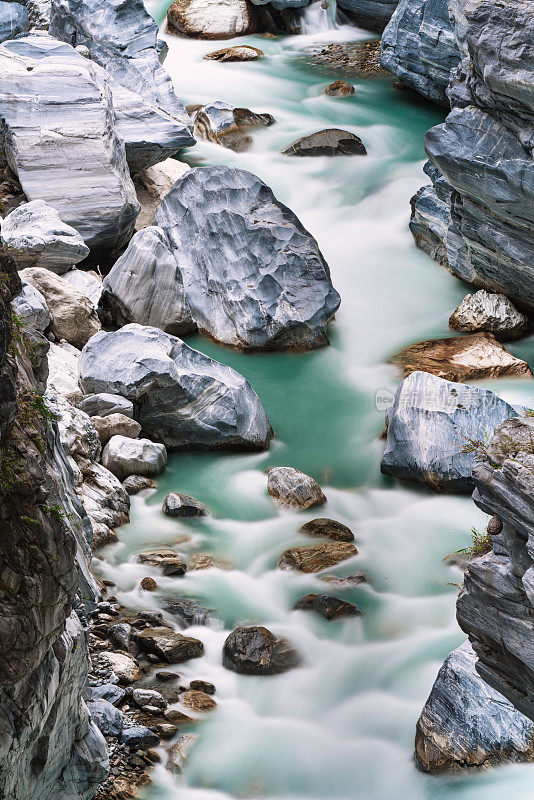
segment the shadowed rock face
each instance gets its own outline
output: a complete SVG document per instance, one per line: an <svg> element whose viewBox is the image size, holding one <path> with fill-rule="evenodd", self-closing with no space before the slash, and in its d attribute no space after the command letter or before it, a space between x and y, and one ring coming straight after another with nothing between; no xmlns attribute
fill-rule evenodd
<svg viewBox="0 0 534 800"><path fill-rule="evenodd" d="M393 406L387 412L387 443L381 465L382 473L399 478L423 482L433 487L455 492L467 492L473 489L473 481L471 475L475 463L473 453L463 452L470 441L484 441L487 435L491 435L497 425L515 414L514 409L490 391L447 381L424 372L414 372L405 379L398 388Z"/></svg>
<svg viewBox="0 0 534 800"><path fill-rule="evenodd" d="M297 666L300 662L300 657L287 640L276 636L266 628L258 626L236 628L227 638L223 648L223 666L230 670L241 674L258 675L270 675L282 673Z"/></svg>
<svg viewBox="0 0 534 800"><path fill-rule="evenodd" d="M125 158L124 145L115 132L113 108L108 75L97 64L79 55L73 48L46 35L29 34L0 45L0 97L1 117L4 121L6 156L10 167L16 173L28 200L42 199L58 212L61 220L77 230L91 249L111 249L129 241L139 208Z"/></svg>
<svg viewBox="0 0 534 800"><path fill-rule="evenodd" d="M13 38L17 35L27 31L29 27L28 12L24 5L19 3L0 0L0 42Z"/></svg>
<svg viewBox="0 0 534 800"><path fill-rule="evenodd" d="M360 138L354 134L338 129L326 129L298 139L283 151L284 155L296 157L367 155L367 151Z"/></svg>
<svg viewBox="0 0 534 800"><path fill-rule="evenodd" d="M534 417L518 417L506 421L495 429L494 435L473 472L475 484L474 501L485 513L498 516L503 530L492 536L493 550L488 554L471 562L465 574L464 588L457 601L457 616L459 624L468 635L479 660L477 670L484 679L504 695L522 712L534 720L534 640L533 636L534 574L533 548L534 526Z"/></svg>
<svg viewBox="0 0 534 800"><path fill-rule="evenodd" d="M476 671L476 656L470 644L467 642L450 654L442 666L417 724L415 746L417 763L425 772L466 771L473 768L492 766L509 762L530 761L534 759L534 726L531 720L518 711L505 697L487 684Z"/></svg>
<svg viewBox="0 0 534 800"><path fill-rule="evenodd" d="M88 343L82 352L79 364L81 384L86 393L106 392L119 394L134 402L134 415L148 436L174 449L264 449L273 434L259 399L245 379L232 369L213 360L188 346L179 339L154 328L130 324L116 332L96 334Z"/></svg>
<svg viewBox="0 0 534 800"><path fill-rule="evenodd" d="M305 230L295 215L275 198L270 188L254 175L248 172L223 166L192 168L179 180L158 209L154 223L165 231L183 279L186 296L193 318L201 330L220 342L247 350L311 349L327 344L326 326L339 306L339 296L332 286L327 265L314 238Z"/></svg>
<svg viewBox="0 0 534 800"><path fill-rule="evenodd" d="M524 305L534 307L534 158L534 118L532 92L534 69L534 16L532 3L519 0L470 0L451 4L456 39L463 58L449 89L452 110L444 124L431 128L426 137L426 149L433 166L427 170L434 187L425 187L413 200L412 231L419 245L466 282L493 291L501 292Z"/></svg>

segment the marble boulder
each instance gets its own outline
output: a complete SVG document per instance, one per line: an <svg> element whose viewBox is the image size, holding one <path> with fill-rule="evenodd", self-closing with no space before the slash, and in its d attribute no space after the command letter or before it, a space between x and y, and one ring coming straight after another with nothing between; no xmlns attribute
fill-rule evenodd
<svg viewBox="0 0 534 800"><path fill-rule="evenodd" d="M195 38L206 39L227 39L242 35L249 35L259 31L261 23L261 15L258 9L248 0L174 0L167 12L168 31Z"/></svg>

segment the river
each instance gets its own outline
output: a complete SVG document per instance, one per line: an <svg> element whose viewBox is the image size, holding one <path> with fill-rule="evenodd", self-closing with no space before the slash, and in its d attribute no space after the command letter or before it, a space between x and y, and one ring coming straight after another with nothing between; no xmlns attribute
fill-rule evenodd
<svg viewBox="0 0 534 800"><path fill-rule="evenodd" d="M342 74L324 74L302 62L302 48L321 41L370 39L370 35L353 27L335 28L316 4L307 14L307 35L275 38L245 37L238 41L260 47L266 56L258 62L222 64L203 60L204 54L231 43L203 42L165 36L171 50L165 63L185 104L218 99L274 115L277 124L255 134L252 150L241 155L202 141L185 158L192 165L224 163L250 170L266 181L318 240L343 303L330 329L331 347L305 354L239 354L194 335L186 342L245 374L262 401L277 436L267 454L174 454L156 490L133 498L131 523L119 530L120 543L107 549L105 562L97 562L99 575L118 582L117 598L131 609L156 608L162 595L187 596L214 610L214 621L187 629L205 643L206 656L175 668L185 681L200 677L216 684L218 708L195 730L200 734L181 777L173 777L160 765L152 772L154 782L144 796L153 800L226 800L251 797L311 800L501 800L505 796L534 799L534 772L530 766L512 766L464 777L431 777L418 772L412 760L415 724L444 657L465 638L455 622L455 601L462 575L442 562L443 556L469 544L471 527L483 528L485 517L468 498L441 495L379 475L384 412L376 400L395 388L400 378L387 360L404 345L420 339L448 335L447 319L468 289L416 248L408 229L410 196L427 180L423 174L425 130L444 119L441 110L393 87L390 79L355 80L356 94L343 100L322 96L323 87ZM296 533L301 523L323 515L346 523L355 533L359 556L329 572L342 576L364 571L369 583L347 588L326 585L313 576L281 571L275 566L283 549L306 541ZM263 624L292 641L304 658L303 667L272 678L238 676L220 666L222 645L230 629L242 623ZM265 468L278 465L297 467L319 480L329 502L305 514L278 511L266 492ZM299 159L283 157L279 151L300 136L333 125L359 134L368 149L368 157ZM187 557L199 551L212 553L222 566L173 579L135 562L136 553L157 546L174 546ZM310 612L291 611L294 601L308 592L327 590L362 607L364 616L330 623ZM213 515L199 521L170 520L160 513L162 498L171 490L191 494L209 507ZM485 383L510 401L532 402L531 390L518 379ZM139 579L148 574L155 576L160 590L152 594L138 590ZM509 347L516 355L533 357L532 339ZM166 9L160 0L150 8L160 22Z"/></svg>

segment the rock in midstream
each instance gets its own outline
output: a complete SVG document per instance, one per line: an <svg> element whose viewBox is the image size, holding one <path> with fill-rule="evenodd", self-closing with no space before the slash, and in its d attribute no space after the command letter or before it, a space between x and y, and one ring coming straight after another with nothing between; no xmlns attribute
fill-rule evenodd
<svg viewBox="0 0 534 800"><path fill-rule="evenodd" d="M158 209L154 223L165 231L181 273L191 314L201 331L218 341L245 350L307 350L328 344L326 329L339 305L339 296L331 284L329 270L316 242L291 211L277 200L269 187L249 172L224 166L192 168L179 180ZM208 239L201 233L207 229L211 230Z"/></svg>
<svg viewBox="0 0 534 800"><path fill-rule="evenodd" d="M281 152L285 155L299 157L338 156L366 155L367 151L360 138L354 134L343 130L331 128L320 131L298 139Z"/></svg>
<svg viewBox="0 0 534 800"><path fill-rule="evenodd" d="M354 539L354 535L350 529L345 525L337 521L326 518L316 518L306 523L299 528L299 533L307 536L316 537L324 537L336 541L352 542Z"/></svg>
<svg viewBox="0 0 534 800"><path fill-rule="evenodd" d="M244 378L232 369L192 349L179 339L154 328L131 324L116 332L96 334L84 348L79 363L80 381L85 393L112 392L134 401L136 419L140 422L146 434L174 449L263 449L269 444L272 431L258 397Z"/></svg>
<svg viewBox="0 0 534 800"><path fill-rule="evenodd" d="M263 57L263 52L258 48L247 45L234 45L236 46L221 49L211 52L203 57L207 60L213 60L221 62L228 62L257 60Z"/></svg>
<svg viewBox="0 0 534 800"><path fill-rule="evenodd" d="M168 663L175 664L202 656L204 652L204 646L200 640L177 633L171 628L162 626L143 630L137 634L137 641L141 649L149 653L153 653Z"/></svg>
<svg viewBox="0 0 534 800"><path fill-rule="evenodd" d="M318 484L314 479L302 472L290 467L275 467L267 470L267 489L269 493L281 507L294 510L304 510L325 503L326 497Z"/></svg>
<svg viewBox="0 0 534 800"><path fill-rule="evenodd" d="M195 133L202 138L219 144L236 152L243 152L249 149L253 141L252 137L248 133L254 129L271 126L275 121L271 114L263 113L257 113L245 108L235 107L221 101L214 101L198 108L194 114Z"/></svg>
<svg viewBox="0 0 534 800"><path fill-rule="evenodd" d="M187 569L186 564L181 556L169 549L163 549L156 551L149 551L138 554L138 559L140 563L153 565L161 569L163 575L184 575Z"/></svg>
<svg viewBox="0 0 534 800"><path fill-rule="evenodd" d="M39 199L21 205L14 209L0 222L0 240L8 249L19 270L29 267L41 267L62 275L89 255L89 248L85 245L80 233L71 226L62 222L56 209Z"/></svg>
<svg viewBox="0 0 534 800"><path fill-rule="evenodd" d="M449 654L440 670L417 724L415 746L416 757L419 767L425 771L435 773L450 771L466 772L471 769L534 760L534 723L514 707L510 701L484 681L476 669L477 658L470 644L467 642Z"/></svg>
<svg viewBox="0 0 534 800"><path fill-rule="evenodd" d="M229 39L236 36L247 35L255 33L260 29L262 17L258 9L247 0L174 0L167 13L168 28L171 33L176 32L189 37L204 39Z"/></svg>
<svg viewBox="0 0 534 800"><path fill-rule="evenodd" d="M299 665L300 657L289 642L285 639L277 636L264 627L255 626L237 628L226 639L223 649L223 666L230 670L243 674L256 675L272 675L282 673Z"/></svg>
<svg viewBox="0 0 534 800"><path fill-rule="evenodd" d="M171 492L165 498L162 507L162 511L166 516L173 517L199 517L206 516L208 512L207 508L201 503L195 499L187 495Z"/></svg>
<svg viewBox="0 0 534 800"><path fill-rule="evenodd" d="M315 593L311 593L299 599L294 606L294 610L309 610L314 611L322 616L329 621L341 618L360 615L362 612L355 604L341 600L333 596Z"/></svg>
<svg viewBox="0 0 534 800"><path fill-rule="evenodd" d="M528 318L517 309L505 295L496 293L489 293L481 289L472 295L468 294L449 318L449 326L455 330L463 332L473 332L484 331L492 333L499 340L510 340L518 338L527 332L528 324Z"/></svg>
<svg viewBox="0 0 534 800"><path fill-rule="evenodd" d="M381 472L400 478L419 481L450 492L468 492L473 490L472 472L475 462L476 442L484 443L499 423L516 414L514 408L488 390L449 382L425 372L413 372L398 387L393 405L387 412L387 438L385 451L381 463Z"/></svg>
<svg viewBox="0 0 534 800"><path fill-rule="evenodd" d="M93 250L120 248L131 237L139 207L127 165L124 146L113 126L114 113L108 75L101 67L77 53L73 47L42 33L31 33L0 45L0 90L5 131L6 157L11 169L16 173L28 200L41 199L57 211L61 220L79 232L85 243Z"/></svg>
<svg viewBox="0 0 534 800"><path fill-rule="evenodd" d="M323 94L333 97L341 97L350 96L355 94L355 90L354 86L350 83L346 81L340 80L336 80L330 84L323 90Z"/></svg>
<svg viewBox="0 0 534 800"><path fill-rule="evenodd" d="M279 568L286 570L297 570L306 573L315 573L338 564L357 555L358 551L353 544L345 542L332 542L324 544L316 545L309 547L292 547L283 552L278 564Z"/></svg>

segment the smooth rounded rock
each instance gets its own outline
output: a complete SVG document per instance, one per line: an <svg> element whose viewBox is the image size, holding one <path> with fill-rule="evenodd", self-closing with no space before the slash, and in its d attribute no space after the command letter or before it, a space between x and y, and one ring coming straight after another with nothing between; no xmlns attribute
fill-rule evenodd
<svg viewBox="0 0 534 800"><path fill-rule="evenodd" d="M206 516L208 512L207 508L200 502L189 496L172 492L165 497L162 507L162 511L166 516L173 517L197 517Z"/></svg>
<svg viewBox="0 0 534 800"><path fill-rule="evenodd" d="M283 552L278 564L279 568L286 570L297 570L307 573L314 573L338 564L358 554L357 548L353 544L344 542L331 542L331 543L305 547L292 547Z"/></svg>
<svg viewBox="0 0 534 800"><path fill-rule="evenodd" d="M133 403L120 395L105 393L86 395L77 405L83 411L91 417L95 416L104 417L112 414L119 413L128 417L133 418Z"/></svg>
<svg viewBox="0 0 534 800"><path fill-rule="evenodd" d="M178 32L186 36L203 39L228 39L236 36L252 34L258 31L261 23L261 16L257 8L247 0L174 0L167 13L168 28L170 32Z"/></svg>
<svg viewBox="0 0 534 800"><path fill-rule="evenodd" d="M139 688L135 688L132 693L132 697L134 701L138 706L142 707L147 705L162 709L166 708L167 703L161 693L155 690Z"/></svg>
<svg viewBox="0 0 534 800"><path fill-rule="evenodd" d="M194 690L190 689L182 694L180 700L186 707L192 710L201 712L213 710L217 707L216 701L208 694L201 690Z"/></svg>
<svg viewBox="0 0 534 800"><path fill-rule="evenodd" d="M357 616L361 614L361 610L355 605L349 602L341 600L329 595L315 593L311 593L299 599L294 606L294 610L309 610L314 611L328 620L333 620L346 617Z"/></svg>
<svg viewBox="0 0 534 800"><path fill-rule="evenodd" d="M354 535L350 529L345 525L337 521L326 518L316 518L306 523L299 528L299 533L307 536L316 537L324 537L335 541L350 542L354 541Z"/></svg>
<svg viewBox="0 0 534 800"><path fill-rule="evenodd" d="M314 479L302 472L290 467L276 467L268 470L267 475L267 489L269 493L281 507L294 510L304 510L325 503L327 499L320 487Z"/></svg>
<svg viewBox="0 0 534 800"><path fill-rule="evenodd" d="M123 482L123 487L129 495L134 495L144 490L157 488L157 485L155 481L145 476L137 475L130 475Z"/></svg>
<svg viewBox="0 0 534 800"><path fill-rule="evenodd" d="M129 438L137 438L141 431L141 425L137 422L129 417L120 413L113 413L104 417L94 416L91 419L103 446L114 436L119 435Z"/></svg>
<svg viewBox="0 0 534 800"><path fill-rule="evenodd" d="M350 83L346 81L341 80L337 80L330 84L324 89L323 94L333 97L341 97L350 96L355 94L355 90L354 86Z"/></svg>
<svg viewBox="0 0 534 800"><path fill-rule="evenodd" d="M140 647L148 653L153 653L165 661L173 664L178 663L202 656L204 652L204 647L201 641L192 637L187 637L175 632L172 628L161 626L159 627L144 629L136 636Z"/></svg>
<svg viewBox="0 0 534 800"><path fill-rule="evenodd" d="M142 579L140 583L141 588L147 591L155 591L157 588L157 583L152 577L148 576Z"/></svg>
<svg viewBox="0 0 534 800"><path fill-rule="evenodd" d="M139 749L146 750L157 745L159 742L159 736L143 725L139 725L127 728L124 728L121 734L120 739L121 743L132 749Z"/></svg>
<svg viewBox="0 0 534 800"><path fill-rule="evenodd" d="M52 318L45 299L41 292L30 283L23 281L21 290L12 301L12 306L13 312L20 321L25 325L29 325L42 332L46 330L52 322Z"/></svg>
<svg viewBox="0 0 534 800"><path fill-rule="evenodd" d="M121 480L131 475L157 475L164 471L167 461L167 455L165 446L146 439L132 439L119 435L115 435L108 442L104 448L102 455L102 464Z"/></svg>
<svg viewBox="0 0 534 800"><path fill-rule="evenodd" d="M300 657L287 640L276 636L264 626L239 627L226 638L223 649L223 666L230 670L243 674L256 675L273 675L282 673L299 665Z"/></svg>
<svg viewBox="0 0 534 800"><path fill-rule="evenodd" d="M148 564L158 567L164 575L184 575L187 568L185 563L181 557L172 550L160 550L140 553L138 557L139 563Z"/></svg>
<svg viewBox="0 0 534 800"><path fill-rule="evenodd" d="M140 679L142 675L140 670L134 659L126 655L110 651L100 652L100 657L106 660L113 673L116 675L120 683L127 684L133 683Z"/></svg>
<svg viewBox="0 0 534 800"><path fill-rule="evenodd" d="M299 139L282 151L283 155L301 157L366 155L367 151L360 138L353 133L333 128L319 131Z"/></svg>
<svg viewBox="0 0 534 800"><path fill-rule="evenodd" d="M248 45L237 45L232 47L220 49L212 52L203 57L207 60L213 60L221 62L250 61L253 60L257 60L263 57L263 52L258 48Z"/></svg>
<svg viewBox="0 0 534 800"><path fill-rule="evenodd" d="M124 716L122 712L109 702L103 699L89 702L87 705L93 720L101 732L104 736L119 737L123 728Z"/></svg>

